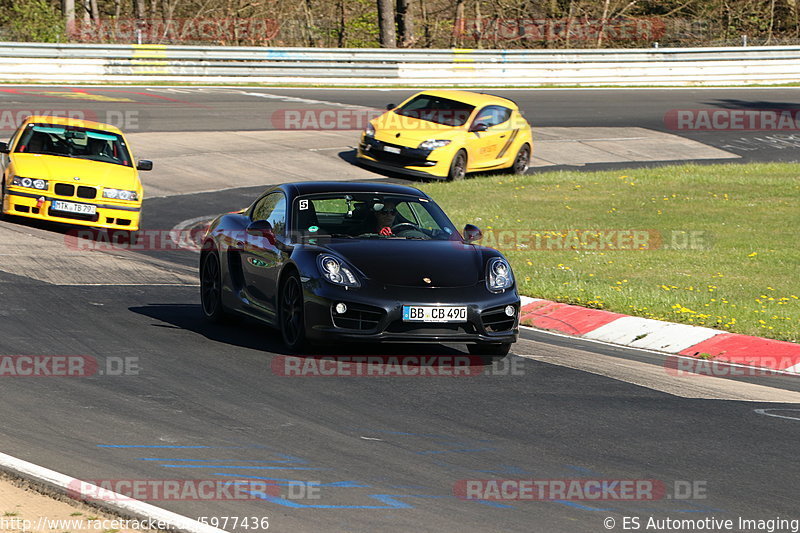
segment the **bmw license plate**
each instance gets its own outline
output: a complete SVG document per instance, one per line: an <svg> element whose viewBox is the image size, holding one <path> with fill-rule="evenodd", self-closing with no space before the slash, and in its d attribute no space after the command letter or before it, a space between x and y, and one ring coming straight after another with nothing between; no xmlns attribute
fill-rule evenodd
<svg viewBox="0 0 800 533"><path fill-rule="evenodd" d="M72 213L92 215L96 214L96 206L92 205L54 200L51 204L51 208L54 210L63 211Z"/></svg>
<svg viewBox="0 0 800 533"><path fill-rule="evenodd" d="M384 151L396 154L400 154L401 153L401 149L397 147L389 146L384 146Z"/></svg>
<svg viewBox="0 0 800 533"><path fill-rule="evenodd" d="M411 306L407 305L403 307L403 321L410 322L467 322L467 307L445 306Z"/></svg>

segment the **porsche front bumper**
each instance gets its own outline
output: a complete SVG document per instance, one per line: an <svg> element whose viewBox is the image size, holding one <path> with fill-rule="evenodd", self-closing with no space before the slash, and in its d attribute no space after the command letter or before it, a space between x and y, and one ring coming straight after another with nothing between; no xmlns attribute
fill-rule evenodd
<svg viewBox="0 0 800 533"><path fill-rule="evenodd" d="M338 339L348 341L391 342L513 343L517 340L519 319L520 299L515 289L499 294L490 293L483 282L473 287L447 288L425 288L385 286L372 288L364 287L354 290L349 290L323 282L304 283L306 332L309 338L317 341ZM467 307L467 318L465 322L413 322L403 321L403 305L429 305L462 306ZM336 313L335 305L342 302L348 307L345 313ZM505 311L507 306L511 306L515 312L509 317Z"/></svg>

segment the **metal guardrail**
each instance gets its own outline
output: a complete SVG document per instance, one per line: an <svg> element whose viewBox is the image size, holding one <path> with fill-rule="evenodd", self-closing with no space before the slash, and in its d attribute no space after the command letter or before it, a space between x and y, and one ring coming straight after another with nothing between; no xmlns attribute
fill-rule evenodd
<svg viewBox="0 0 800 533"><path fill-rule="evenodd" d="M550 85L687 85L775 83L800 82L800 46L672 49L501 50L445 49L344 49L77 44L0 43L0 80L8 82L120 82L163 81L198 83L316 83L358 85L512 85L531 86Z"/></svg>

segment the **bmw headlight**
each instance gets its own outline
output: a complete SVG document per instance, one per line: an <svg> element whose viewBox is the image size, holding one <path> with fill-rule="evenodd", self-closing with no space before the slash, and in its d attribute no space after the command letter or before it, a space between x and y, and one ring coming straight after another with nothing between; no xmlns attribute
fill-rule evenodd
<svg viewBox="0 0 800 533"><path fill-rule="evenodd" d="M340 259L331 255L325 254L318 256L317 262L320 272L324 278L334 284L349 287L359 287L360 283L349 267L344 264Z"/></svg>
<svg viewBox="0 0 800 533"><path fill-rule="evenodd" d="M35 189L40 190L45 190L48 188L48 184L47 180L30 178L25 177L13 176L12 181L12 185Z"/></svg>
<svg viewBox="0 0 800 533"><path fill-rule="evenodd" d="M446 146L452 142L449 140L429 139L422 142L418 147L419 149L428 150L432 150Z"/></svg>
<svg viewBox="0 0 800 533"><path fill-rule="evenodd" d="M113 189L107 188L103 190L103 198L117 199L127 201L134 201L138 200L138 196L136 191Z"/></svg>
<svg viewBox="0 0 800 533"><path fill-rule="evenodd" d="M514 282L513 274L510 267L506 259L496 257L489 260L487 267L486 285L489 290L493 292L501 292L513 286Z"/></svg>
<svg viewBox="0 0 800 533"><path fill-rule="evenodd" d="M375 129L373 125L371 125L373 124L368 122L365 129L364 133L365 137L369 137L370 138L374 137L375 133Z"/></svg>

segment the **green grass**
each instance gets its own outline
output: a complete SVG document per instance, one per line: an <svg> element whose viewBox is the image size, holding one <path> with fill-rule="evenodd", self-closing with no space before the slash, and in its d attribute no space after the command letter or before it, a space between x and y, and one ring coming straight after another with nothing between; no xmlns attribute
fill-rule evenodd
<svg viewBox="0 0 800 533"><path fill-rule="evenodd" d="M522 294L646 317L798 342L800 331L800 168L797 164L769 164L689 165L619 171L538 173L521 176L489 175L454 183L430 183L422 185L460 226L473 222L484 230L484 244L497 243L498 230L511 230L518 238L504 246L496 246L511 260ZM567 230L650 230L647 249L589 249L578 241L592 242L581 233L566 246L545 236L549 229L572 238ZM659 234L665 247L652 238Z"/></svg>

